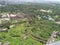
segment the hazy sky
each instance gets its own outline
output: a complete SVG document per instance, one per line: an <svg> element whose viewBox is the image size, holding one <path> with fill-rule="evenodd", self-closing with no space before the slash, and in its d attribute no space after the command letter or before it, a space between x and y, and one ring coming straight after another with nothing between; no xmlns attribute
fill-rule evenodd
<svg viewBox="0 0 60 45"><path fill-rule="evenodd" d="M60 1L60 0L19 0L22 1Z"/></svg>
<svg viewBox="0 0 60 45"><path fill-rule="evenodd" d="M20 0L20 1L35 1L35 0ZM47 1L60 1L60 0L47 0ZM41 2L42 0L40 0ZM37 1L37 0L36 1ZM39 0L38 0L39 1Z"/></svg>
<svg viewBox="0 0 60 45"><path fill-rule="evenodd" d="M60 0L47 0L50 1L60 1Z"/></svg>
<svg viewBox="0 0 60 45"><path fill-rule="evenodd" d="M38 1L36 2L43 1L59 1L60 3L60 0L5 0L8 1L24 1L29 2L33 2L36 1L34 2Z"/></svg>

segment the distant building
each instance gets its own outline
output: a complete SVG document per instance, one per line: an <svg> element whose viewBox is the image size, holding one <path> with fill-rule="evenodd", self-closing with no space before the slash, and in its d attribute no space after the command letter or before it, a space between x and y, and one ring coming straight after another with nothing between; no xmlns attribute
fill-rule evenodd
<svg viewBox="0 0 60 45"><path fill-rule="evenodd" d="M43 16L43 18L48 20L55 21L55 19L54 19L49 15L47 16Z"/></svg>
<svg viewBox="0 0 60 45"><path fill-rule="evenodd" d="M46 16L44 16L42 17L47 19L49 17Z"/></svg>
<svg viewBox="0 0 60 45"><path fill-rule="evenodd" d="M41 18L38 14L37 18L40 20Z"/></svg>
<svg viewBox="0 0 60 45"><path fill-rule="evenodd" d="M49 44L46 45L60 45L60 41L59 41Z"/></svg>
<svg viewBox="0 0 60 45"><path fill-rule="evenodd" d="M13 14L8 15L13 18L16 17L16 16L17 15Z"/></svg>
<svg viewBox="0 0 60 45"><path fill-rule="evenodd" d="M0 24L2 24L2 22L6 21L10 21L10 19L7 15L1 14L0 15Z"/></svg>
<svg viewBox="0 0 60 45"><path fill-rule="evenodd" d="M52 13L52 10L46 10L42 9L39 11L43 12Z"/></svg>
<svg viewBox="0 0 60 45"><path fill-rule="evenodd" d="M50 17L50 18L47 19L50 20L54 21L54 19Z"/></svg>
<svg viewBox="0 0 60 45"><path fill-rule="evenodd" d="M48 20L55 21L49 14L48 16Z"/></svg>

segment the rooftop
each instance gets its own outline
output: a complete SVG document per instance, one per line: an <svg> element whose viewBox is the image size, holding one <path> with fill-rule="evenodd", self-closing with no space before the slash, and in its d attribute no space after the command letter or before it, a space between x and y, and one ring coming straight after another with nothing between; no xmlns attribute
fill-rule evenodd
<svg viewBox="0 0 60 45"><path fill-rule="evenodd" d="M58 41L51 44L47 44L50 45L60 45L60 41Z"/></svg>

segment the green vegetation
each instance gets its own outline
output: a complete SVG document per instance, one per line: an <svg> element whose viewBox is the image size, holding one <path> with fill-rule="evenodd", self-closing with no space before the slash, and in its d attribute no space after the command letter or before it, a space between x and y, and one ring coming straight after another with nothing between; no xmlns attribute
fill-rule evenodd
<svg viewBox="0 0 60 45"><path fill-rule="evenodd" d="M27 23L22 23L22 24L18 25L13 28L9 29L8 32L0 32L0 41L4 42L9 41L11 43L11 45L15 45L16 44L16 45L28 45L29 44L29 45L37 45L38 44L38 45L44 45L45 42L44 41L46 40L47 41L51 35L52 31L55 31L56 30L56 31L59 31L60 30L60 27L59 27L60 25L55 24L54 22L51 21L48 21L48 20L40 20L40 21L37 20L37 22L34 23L31 23L31 25L28 25ZM24 37L23 37L25 34L28 34L28 36L27 39L24 40ZM38 39L38 38L42 38L43 41L40 41L41 39ZM36 36L39 37L35 39L35 37L34 36ZM31 29L31 33L27 33L30 32ZM28 27L27 26L28 26ZM38 40L37 39L38 39Z"/></svg>
<svg viewBox="0 0 60 45"><path fill-rule="evenodd" d="M31 18L31 21L29 20L29 21L26 21L24 19L21 21L22 22L16 25L16 26L10 29L8 29L8 31L7 32L0 32L0 40L1 42L6 42L6 41L9 41L10 42L10 45L45 45L47 41L50 37L53 31L59 31L60 32L60 25L56 24L54 21L48 20L44 18L41 18L39 21L37 17L39 15L40 17L47 16L49 15L55 19L56 19L55 16L58 15L59 17L58 18L60 17L60 13L59 12L60 10L59 9L60 9L60 6L58 5L53 6L53 5L38 4L38 5L23 5L23 4L20 4L20 5L6 5L5 7L0 7L0 13L3 13L4 14L4 13L24 13L26 15L30 16L26 18ZM9 27L10 26L10 23L12 23L15 22L15 20L12 20L9 22L3 24L4 26ZM49 9L52 10L52 13L41 12L40 9L50 10ZM60 39L60 38L57 37L56 40ZM27 37L24 39L24 37ZM13 21L11 22L11 21ZM27 19L26 19L27 20ZM30 21L30 22L29 22Z"/></svg>

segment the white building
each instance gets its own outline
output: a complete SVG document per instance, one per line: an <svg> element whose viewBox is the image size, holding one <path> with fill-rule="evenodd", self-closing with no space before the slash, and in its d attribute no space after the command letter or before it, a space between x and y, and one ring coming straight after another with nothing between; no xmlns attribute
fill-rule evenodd
<svg viewBox="0 0 60 45"><path fill-rule="evenodd" d="M48 20L55 21L49 14L48 16Z"/></svg>
<svg viewBox="0 0 60 45"><path fill-rule="evenodd" d="M37 18L40 20L41 18L38 14Z"/></svg>
<svg viewBox="0 0 60 45"><path fill-rule="evenodd" d="M39 11L43 12L52 13L52 10L46 10L42 9Z"/></svg>
<svg viewBox="0 0 60 45"><path fill-rule="evenodd" d="M46 45L60 45L60 41L57 41L57 42L49 44Z"/></svg>

